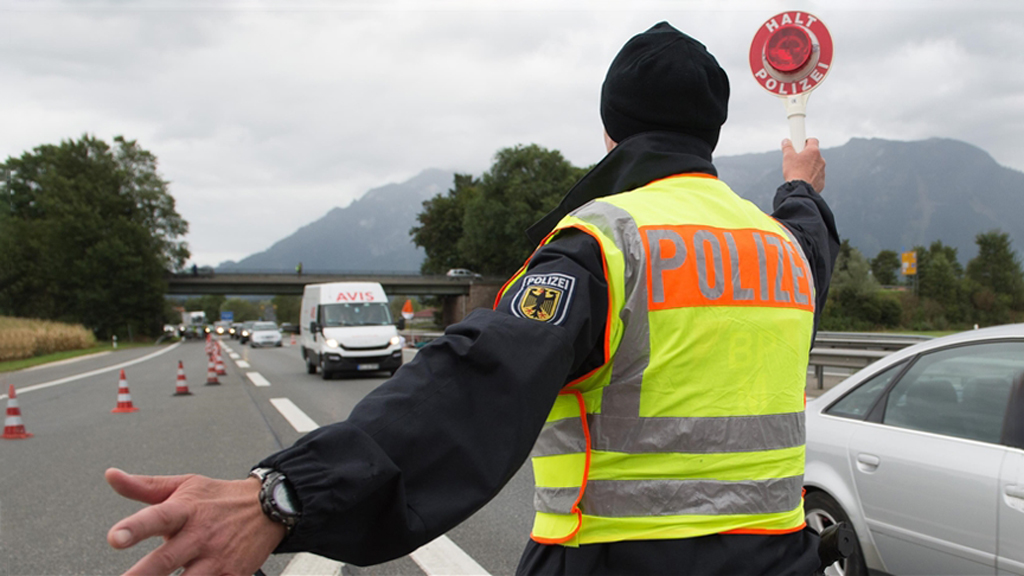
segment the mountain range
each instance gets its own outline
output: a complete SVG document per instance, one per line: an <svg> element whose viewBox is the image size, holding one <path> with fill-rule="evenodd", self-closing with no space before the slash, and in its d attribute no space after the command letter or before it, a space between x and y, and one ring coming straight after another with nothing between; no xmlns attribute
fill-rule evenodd
<svg viewBox="0 0 1024 576"><path fill-rule="evenodd" d="M840 235L869 258L886 248L898 252L938 240L956 248L963 264L976 254L975 235L997 228L1009 234L1017 251L1024 249L1024 173L999 165L987 152L963 142L938 138L919 141L900 141L854 138L844 145L822 151L827 164L825 196L834 212ZM374 188L345 208L336 208L259 253L218 266L217 271L292 271L301 260L305 271L389 272L416 273L425 255L412 243L409 234L424 201L451 188L453 172L430 168L407 181ZM731 186L736 193L769 212L776 188L782 180L780 151L715 158L720 178Z"/></svg>

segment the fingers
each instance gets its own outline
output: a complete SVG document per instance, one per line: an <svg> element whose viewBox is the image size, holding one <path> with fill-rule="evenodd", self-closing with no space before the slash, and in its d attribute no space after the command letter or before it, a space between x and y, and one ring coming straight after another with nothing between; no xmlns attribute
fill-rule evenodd
<svg viewBox="0 0 1024 576"><path fill-rule="evenodd" d="M189 517L188 510L184 505L174 502L168 502L147 507L115 524L108 532L107 538L110 545L117 549L127 548L141 541L154 536L173 536L183 527Z"/></svg>
<svg viewBox="0 0 1024 576"><path fill-rule="evenodd" d="M119 494L124 497L149 504L155 504L165 501L189 476L149 476L133 475L115 468L109 468L105 473L105 478L109 485Z"/></svg>
<svg viewBox="0 0 1024 576"><path fill-rule="evenodd" d="M180 538L174 538L166 542L145 556L125 572L124 576L136 576L167 575L188 564L198 555L196 543ZM201 560L196 563L197 566L205 562ZM198 574L199 572L192 571L191 573ZM205 572L209 575L214 572Z"/></svg>

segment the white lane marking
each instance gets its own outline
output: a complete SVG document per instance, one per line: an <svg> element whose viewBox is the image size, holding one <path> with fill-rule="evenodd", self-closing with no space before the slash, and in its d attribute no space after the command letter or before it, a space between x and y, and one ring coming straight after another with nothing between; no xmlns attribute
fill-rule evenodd
<svg viewBox="0 0 1024 576"><path fill-rule="evenodd" d="M249 363L243 360L238 360L237 359L236 364L239 368L250 368L251 366Z"/></svg>
<svg viewBox="0 0 1024 576"><path fill-rule="evenodd" d="M238 360L242 357L236 353L232 352L231 352L227 355L233 360Z"/></svg>
<svg viewBox="0 0 1024 576"><path fill-rule="evenodd" d="M411 559L429 576L465 576L488 575L488 572L446 536L443 535L418 549L410 554Z"/></svg>
<svg viewBox="0 0 1024 576"><path fill-rule="evenodd" d="M65 365L83 360L95 358L101 356L107 355L112 353L112 351L103 351L67 359L55 362L48 363L23 369L19 372L29 372L51 367Z"/></svg>
<svg viewBox="0 0 1024 576"><path fill-rule="evenodd" d="M16 394L21 394L64 384L85 378L113 371L144 362L173 350L180 346L182 342L178 342L166 348L137 359L119 364L75 375L44 383L24 387L16 390ZM7 399L7 393L0 395L0 400Z"/></svg>
<svg viewBox="0 0 1024 576"><path fill-rule="evenodd" d="M258 387L268 387L272 384L258 372L247 372L246 375L253 384Z"/></svg>
<svg viewBox="0 0 1024 576"><path fill-rule="evenodd" d="M309 553L297 553L282 572L280 576L340 576L344 564L336 561Z"/></svg>
<svg viewBox="0 0 1024 576"><path fill-rule="evenodd" d="M300 409L288 398L271 398L270 401L274 406L288 421L296 431L303 433L313 431L319 427L315 421L314 421Z"/></svg>

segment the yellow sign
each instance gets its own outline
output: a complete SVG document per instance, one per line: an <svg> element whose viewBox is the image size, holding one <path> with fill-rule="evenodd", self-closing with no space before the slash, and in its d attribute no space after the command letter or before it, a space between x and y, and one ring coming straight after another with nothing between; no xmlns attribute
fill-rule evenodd
<svg viewBox="0 0 1024 576"><path fill-rule="evenodd" d="M910 251L901 253L901 273L904 275L916 275L917 271L917 256L916 251Z"/></svg>

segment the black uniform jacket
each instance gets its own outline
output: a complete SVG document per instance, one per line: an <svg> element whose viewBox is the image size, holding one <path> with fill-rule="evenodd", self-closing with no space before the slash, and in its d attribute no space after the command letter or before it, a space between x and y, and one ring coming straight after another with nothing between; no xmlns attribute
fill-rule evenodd
<svg viewBox="0 0 1024 576"><path fill-rule="evenodd" d="M306 551L358 565L379 563L405 555L456 526L492 499L525 462L561 387L604 362L602 344L608 303L600 246L588 235L571 231L561 234L530 257L526 278L555 274L564 280L562 297L539 319L524 313L522 279L510 287L495 310L477 310L420 351L415 359L358 404L346 421L322 427L260 463L284 472L302 503L302 519L276 552ZM817 566L816 535L809 530L783 536L715 535L691 539L639 541L569 547L543 545L530 541L518 567L521 573L562 574L742 574L811 573ZM629 190L670 175L697 172L716 175L706 144L674 133L649 132L624 140L573 188L559 207L529 231L534 238L541 237L565 214L591 199ZM783 183L775 196L773 216L792 231L809 259L817 293L817 311L822 310L839 243L832 215L824 201L804 182Z"/></svg>

